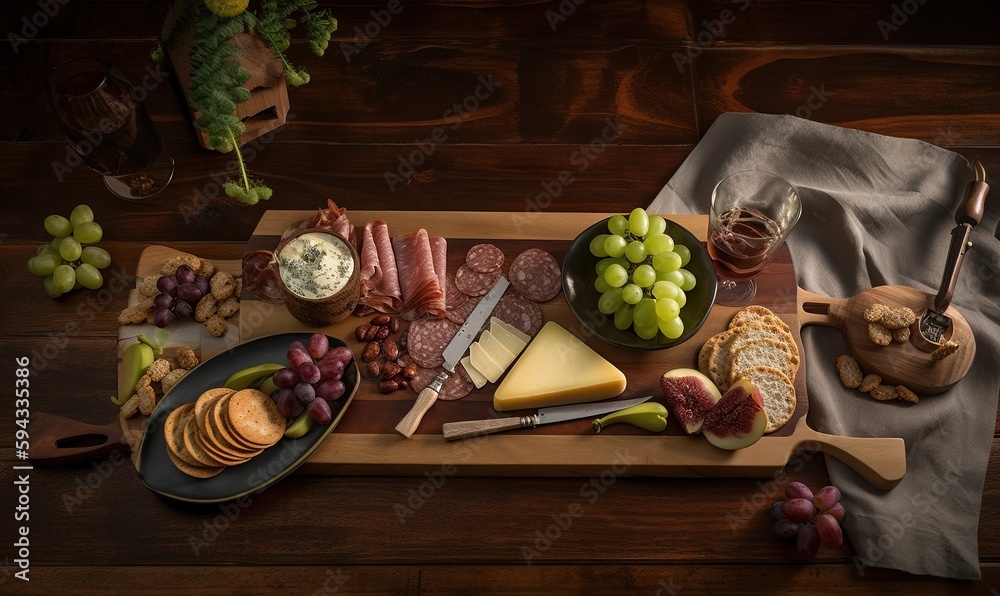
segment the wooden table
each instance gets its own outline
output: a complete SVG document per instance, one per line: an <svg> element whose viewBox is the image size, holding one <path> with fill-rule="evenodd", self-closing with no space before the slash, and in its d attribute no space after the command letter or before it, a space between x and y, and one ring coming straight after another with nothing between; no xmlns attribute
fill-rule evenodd
<svg viewBox="0 0 1000 596"><path fill-rule="evenodd" d="M918 138L982 159L989 173L999 170L1000 54L989 19L942 3L906 3L905 22L888 2L717 2L407 2L348 63L342 51L387 5L375 0L331 7L341 24L325 59L310 58L299 43L292 55L312 72L311 84L291 91L290 123L259 151L249 167L275 190L270 207L313 210L329 196L350 209L521 211L565 169L575 174L546 207L554 211L617 211L650 202L720 113L729 111L786 113L879 133ZM758 495L774 487L765 480L619 478L594 500L580 496L589 478L454 478L419 497L425 477L292 477L248 500L220 507L190 508L164 501L143 488L122 458L33 470L30 474L30 584L17 581L10 508L16 507L13 399L0 400L0 478L4 524L0 591L24 593L191 591L202 593L258 592L509 593L638 593L812 591L997 593L1000 582L1000 444L995 437L978 532L983 581L973 585L855 566L851 546L822 551L812 565L789 564ZM19 0L4 5L0 29L26 36L25 43L1 50L0 85L5 113L0 123L0 184L5 210L0 229L0 261L5 282L0 338L4 382L13 386L15 358L32 357L31 409L104 424L117 414L107 397L114 392L116 315L125 303L125 293L80 292L51 301L23 265L45 238L42 219L90 203L103 226L115 273L131 276L142 247L158 242L212 258L239 258L263 210L203 199L230 157L201 150L169 77L152 86L146 104L177 166L175 179L161 201L132 205L108 195L98 175L79 167L58 181L50 164L65 159L67 147L45 105L45 70L73 54L104 56L135 81L143 77L160 25L141 2L66 2L47 18L38 2ZM386 179L423 139L447 136L415 170L391 188ZM791 461L789 476L818 488L828 480L823 457ZM446 121L444 111L474 95L482 77L493 87L463 119ZM576 503L584 511L568 525L566 515ZM30 37L24 22L46 22ZM414 508L401 518L397 505Z"/></svg>

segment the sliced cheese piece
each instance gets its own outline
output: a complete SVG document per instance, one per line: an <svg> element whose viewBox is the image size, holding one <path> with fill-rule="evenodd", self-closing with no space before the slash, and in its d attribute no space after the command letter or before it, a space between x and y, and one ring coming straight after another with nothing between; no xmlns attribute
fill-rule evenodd
<svg viewBox="0 0 1000 596"><path fill-rule="evenodd" d="M488 383L488 379L472 365L470 356L466 356L460 361L477 389L481 388Z"/></svg>
<svg viewBox="0 0 1000 596"><path fill-rule="evenodd" d="M494 407L498 412L596 401L620 395L626 389L626 378L622 372L557 323L549 321L529 344L496 391L494 397Z"/></svg>
<svg viewBox="0 0 1000 596"><path fill-rule="evenodd" d="M495 326L491 325L490 333L494 338L516 357L527 345L527 340L522 340L521 337L516 336L506 329L498 325Z"/></svg>
<svg viewBox="0 0 1000 596"><path fill-rule="evenodd" d="M495 317L491 317L490 329L491 333L496 329L501 328L520 340L526 345L531 341L531 337L513 326Z"/></svg>
<svg viewBox="0 0 1000 596"><path fill-rule="evenodd" d="M469 357L474 368L475 368L491 382L495 383L504 373L504 368L494 361L478 342L471 344Z"/></svg>
<svg viewBox="0 0 1000 596"><path fill-rule="evenodd" d="M495 362L505 371L513 362L516 355L512 353L488 331L483 331L478 341L480 345L492 359Z"/></svg>

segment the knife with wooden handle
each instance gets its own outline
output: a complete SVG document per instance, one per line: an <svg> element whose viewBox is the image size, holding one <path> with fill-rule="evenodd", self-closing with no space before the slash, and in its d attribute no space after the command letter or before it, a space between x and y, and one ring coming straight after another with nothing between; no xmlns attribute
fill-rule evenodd
<svg viewBox="0 0 1000 596"><path fill-rule="evenodd" d="M395 427L397 433L408 438L415 432L424 415L436 401L443 385L454 372L457 365L475 339L509 285L509 281L501 276L489 293L481 300L446 347L443 353L445 371L441 372L418 396L415 403L409 412Z"/></svg>

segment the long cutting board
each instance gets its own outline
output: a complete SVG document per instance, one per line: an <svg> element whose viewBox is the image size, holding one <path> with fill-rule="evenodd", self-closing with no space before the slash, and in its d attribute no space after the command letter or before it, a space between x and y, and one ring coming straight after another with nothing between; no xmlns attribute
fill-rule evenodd
<svg viewBox="0 0 1000 596"><path fill-rule="evenodd" d="M732 477L773 477L797 452L821 451L841 459L875 486L886 490L896 485L905 473L905 453L902 439L837 437L816 432L807 423L808 403L804 363L796 379L797 405L793 418L781 429L745 449L731 452L717 449L700 436L686 436L673 419L664 433L654 434L626 425L616 425L594 436L589 418L449 443L440 436L443 422L488 418L498 415L492 408L492 384L455 402L438 402L425 417L416 434L406 440L393 430L410 408L417 394L409 390L380 395L373 381L364 380L352 404L336 430L301 469L305 473L403 475L442 471L448 474L510 476L565 476L598 474L610 469L630 475ZM448 240L448 271L456 271L470 246L486 240L502 248L507 258L504 269L519 252L533 246L550 251L560 262L573 239L591 224L610 215L601 213L348 211L351 222L359 228L372 219L385 219L392 235L405 234L421 227ZM659 377L670 368L696 367L698 349L709 337L724 329L737 308L715 306L698 334L677 348L651 352L622 349L585 335L561 296L541 306L546 317L573 331L626 374L629 383L624 397L652 393L660 400ZM337 325L316 329L296 321L283 306L258 301L245 290L240 313L241 341L281 332L318 330L344 339L359 356L362 345L353 338L354 327L368 320L352 316ZM768 307L789 324L802 351L798 310L799 299L792 259L786 246L757 281L759 289L754 302ZM286 228L312 214L308 211L266 211L248 243L247 250L273 249ZM705 241L707 215L666 215Z"/></svg>

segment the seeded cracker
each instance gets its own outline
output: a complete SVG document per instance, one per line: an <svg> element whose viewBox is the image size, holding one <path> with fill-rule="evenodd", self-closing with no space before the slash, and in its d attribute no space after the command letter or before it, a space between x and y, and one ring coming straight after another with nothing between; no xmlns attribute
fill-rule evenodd
<svg viewBox="0 0 1000 596"><path fill-rule="evenodd" d="M195 353L190 347L183 346L178 349L176 357L179 369L191 369L198 365L199 361Z"/></svg>
<svg viewBox="0 0 1000 596"><path fill-rule="evenodd" d="M908 388L902 385L900 385L895 387L899 399L906 402L914 403L918 403L919 399L917 395L912 391Z"/></svg>
<svg viewBox="0 0 1000 596"><path fill-rule="evenodd" d="M136 394L138 397L139 409L142 414L147 416L153 413L156 404L155 393L151 386L145 386L138 389Z"/></svg>
<svg viewBox="0 0 1000 596"><path fill-rule="evenodd" d="M216 314L217 305L217 301L213 294L208 293L201 298L195 307L194 313L196 321L201 322L205 322Z"/></svg>
<svg viewBox="0 0 1000 596"><path fill-rule="evenodd" d="M154 297L160 293L157 284L160 275L150 275L145 277L138 287L138 292L141 296Z"/></svg>
<svg viewBox="0 0 1000 596"><path fill-rule="evenodd" d="M957 351L960 346L957 342L951 341L949 341L943 344L932 353L932 359L936 361L941 360Z"/></svg>
<svg viewBox="0 0 1000 596"><path fill-rule="evenodd" d="M196 271L201 270L201 261L199 258L192 255L181 255L179 256L171 257L164 262L161 268L161 275L168 276L174 275L179 267L180 265L186 264Z"/></svg>
<svg viewBox="0 0 1000 596"><path fill-rule="evenodd" d="M121 311L118 317L118 325L138 324L144 322L146 319L146 312L136 306L130 306Z"/></svg>
<svg viewBox="0 0 1000 596"><path fill-rule="evenodd" d="M146 374L151 382L159 382L170 372L171 368L170 362L167 360L162 358L158 358L151 363L146 370Z"/></svg>
<svg viewBox="0 0 1000 596"><path fill-rule="evenodd" d="M137 394L133 394L121 407L121 413L126 418L130 418L136 414L139 410L139 398Z"/></svg>
<svg viewBox="0 0 1000 596"><path fill-rule="evenodd" d="M865 310L863 314L865 321L870 323L879 322L888 311L890 310L888 306L879 303L875 303L869 308Z"/></svg>
<svg viewBox="0 0 1000 596"><path fill-rule="evenodd" d="M217 301L227 298L233 294L235 287L235 282L233 276L227 272L219 271L210 280L211 293Z"/></svg>
<svg viewBox="0 0 1000 596"><path fill-rule="evenodd" d="M224 318L227 318L234 315L239 311L240 305L239 301L235 297L231 296L230 297L218 302L217 307L217 311L218 315Z"/></svg>
<svg viewBox="0 0 1000 596"><path fill-rule="evenodd" d="M841 381L845 387L853 389L858 388L862 383L864 376L856 360L851 355L842 355L837 358L836 365Z"/></svg>
<svg viewBox="0 0 1000 596"><path fill-rule="evenodd" d="M226 333L227 327L226 321L217 315L215 315L204 322L205 325L209 333L215 337L221 337Z"/></svg>
<svg viewBox="0 0 1000 596"><path fill-rule="evenodd" d="M894 341L898 343L904 343L909 340L910 334L910 329L909 326L891 330L891 334Z"/></svg>
<svg viewBox="0 0 1000 596"><path fill-rule="evenodd" d="M196 271L197 275L205 277L206 279L210 279L214 274L216 270L214 264L210 261L206 259L201 259L201 266Z"/></svg>
<svg viewBox="0 0 1000 596"><path fill-rule="evenodd" d="M890 344L892 340L892 336L890 331L880 323L876 322L868 324L868 334L871 341L880 346L886 346Z"/></svg>
<svg viewBox="0 0 1000 596"><path fill-rule="evenodd" d="M868 393L874 389L880 384L882 380L880 376L875 374L868 374L863 379L857 389L863 393Z"/></svg>
<svg viewBox="0 0 1000 596"><path fill-rule="evenodd" d="M881 323L890 330L903 328L911 325L916 321L916 316L911 309L903 307L890 308L881 318Z"/></svg>
<svg viewBox="0 0 1000 596"><path fill-rule="evenodd" d="M869 394L873 399L880 401L887 401L895 399L898 397L897 390L893 387L888 385L880 384L873 389Z"/></svg>
<svg viewBox="0 0 1000 596"><path fill-rule="evenodd" d="M164 394L170 391L177 383L177 382L187 374L187 370L175 369L168 373L161 381L161 387Z"/></svg>

